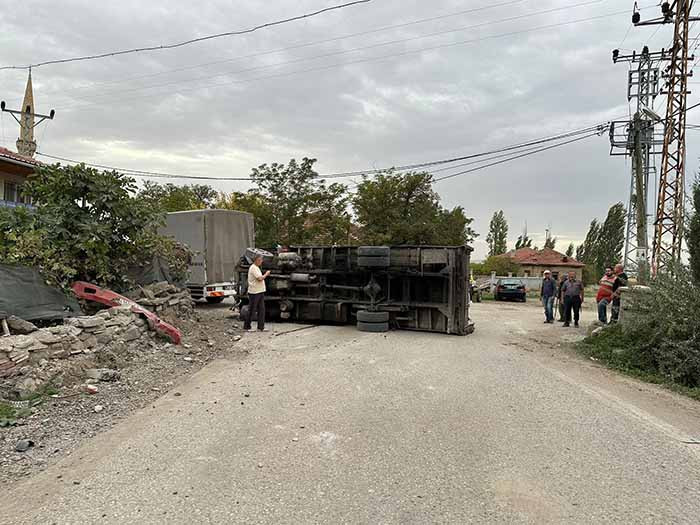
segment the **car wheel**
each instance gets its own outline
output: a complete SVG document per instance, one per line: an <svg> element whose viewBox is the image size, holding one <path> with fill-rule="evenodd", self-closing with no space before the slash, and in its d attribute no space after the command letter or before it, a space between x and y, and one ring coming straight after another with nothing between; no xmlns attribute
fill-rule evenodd
<svg viewBox="0 0 700 525"><path fill-rule="evenodd" d="M390 264L390 260L389 256L359 256L358 259L358 266L366 268L387 268Z"/></svg>
<svg viewBox="0 0 700 525"><path fill-rule="evenodd" d="M367 323L387 323L389 320L389 312L384 312L380 311L376 312L372 311L358 311L356 316L358 322Z"/></svg>
<svg viewBox="0 0 700 525"><path fill-rule="evenodd" d="M372 323L357 321L357 330L364 332L368 332L381 333L389 331L389 322L376 323Z"/></svg>
<svg viewBox="0 0 700 525"><path fill-rule="evenodd" d="M206 297L206 302L210 304L216 304L221 303L224 299L224 297Z"/></svg>
<svg viewBox="0 0 700 525"><path fill-rule="evenodd" d="M357 252L359 257L390 257L390 248L385 246L359 246Z"/></svg>

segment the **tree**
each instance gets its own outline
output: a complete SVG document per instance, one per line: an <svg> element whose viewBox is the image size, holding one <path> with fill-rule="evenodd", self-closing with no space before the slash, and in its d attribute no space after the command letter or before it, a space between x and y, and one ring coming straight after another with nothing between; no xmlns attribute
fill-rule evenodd
<svg viewBox="0 0 700 525"><path fill-rule="evenodd" d="M461 245L471 242L477 234L470 228L473 218L467 218L461 206L448 211L441 206L439 196L432 188L432 175L424 172L413 172L397 174L390 171L379 174L372 178L364 177L358 188L352 202L360 231L360 241L365 244L379 245L386 244L420 244Z"/></svg>
<svg viewBox="0 0 700 525"><path fill-rule="evenodd" d="M327 186L313 169L316 159L303 158L300 164L292 158L287 165L275 163L270 165L264 164L252 170L251 176L255 187L246 193L235 192L228 195L222 195L217 202L218 207L250 212L255 216L256 234L256 245L273 249L277 245L286 245L316 243L335 244L348 242L351 219L348 207L350 199L346 186L337 183Z"/></svg>
<svg viewBox="0 0 700 525"><path fill-rule="evenodd" d="M625 235L626 210L623 204L620 202L611 207L608 212L605 222L602 224L597 242L597 250L596 265L597 275L602 275L606 266L613 266L621 261Z"/></svg>
<svg viewBox="0 0 700 525"><path fill-rule="evenodd" d="M570 243L566 250L565 254L568 258L572 258L574 254L575 247L573 243L574 242Z"/></svg>
<svg viewBox="0 0 700 525"><path fill-rule="evenodd" d="M510 273L515 275L519 272L520 266L514 260L509 257L501 255L496 256L490 256L482 263L475 263L471 265L472 272L476 275L490 275L493 271L499 276L506 276Z"/></svg>
<svg viewBox="0 0 700 525"><path fill-rule="evenodd" d="M531 248L532 246L532 239L531 239L526 235L528 234L524 234L519 236L516 242L515 248L516 250L522 248Z"/></svg>
<svg viewBox="0 0 700 525"><path fill-rule="evenodd" d="M162 256L176 267L181 257L174 242L157 234L157 230L163 223L163 216L146 201L137 198L135 180L113 171L98 171L82 164L74 166L39 166L23 188L36 206L35 213L28 214L20 210L14 210L9 214L0 214L0 232L13 227L10 237L3 240L0 258L3 262L25 264L38 267L49 282L67 288L74 280L83 280L120 290L128 287L127 270L130 266L150 263L155 256Z"/></svg>
<svg viewBox="0 0 700 525"><path fill-rule="evenodd" d="M218 196L218 192L208 185L202 185L198 184L179 186L170 183L162 185L151 181L146 181L143 188L139 191L138 195L140 199L147 201L153 206L164 212L170 212L203 209L212 207Z"/></svg>
<svg viewBox="0 0 700 525"><path fill-rule="evenodd" d="M692 199L693 207L689 221L686 238L690 259L690 266L692 277L696 284L700 284L700 178L696 178L692 188Z"/></svg>
<svg viewBox="0 0 700 525"><path fill-rule="evenodd" d="M557 239L556 237L548 237L545 241L544 248L546 249L550 249L554 250L556 245Z"/></svg>
<svg viewBox="0 0 700 525"><path fill-rule="evenodd" d="M507 250L507 245L508 225L503 211L500 210L494 213L489 225L489 232L486 239L489 246L489 256L499 255L504 254Z"/></svg>

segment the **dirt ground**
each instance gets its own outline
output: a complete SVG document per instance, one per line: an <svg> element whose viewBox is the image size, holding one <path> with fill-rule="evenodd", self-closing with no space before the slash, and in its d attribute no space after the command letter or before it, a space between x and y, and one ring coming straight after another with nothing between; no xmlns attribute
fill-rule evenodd
<svg viewBox="0 0 700 525"><path fill-rule="evenodd" d="M19 420L16 426L0 429L0 484L11 482L42 470L64 456L69 455L84 441L117 424L134 411L144 407L167 392L175 389L192 374L216 359L238 360L248 354L234 339L240 332L239 323L227 305L211 305L203 304L198 307L196 317L191 320L169 320L183 332L183 342L178 348L159 339L154 346L122 356L116 368L122 373L119 381L97 383L98 393L92 396L75 390L81 385L75 383L61 389L55 396L49 397L32 409L30 416ZM21 453L15 451L16 444L22 439L30 439L36 444L29 452ZM102 366L114 366L113 362ZM102 407L98 413L94 407Z"/></svg>

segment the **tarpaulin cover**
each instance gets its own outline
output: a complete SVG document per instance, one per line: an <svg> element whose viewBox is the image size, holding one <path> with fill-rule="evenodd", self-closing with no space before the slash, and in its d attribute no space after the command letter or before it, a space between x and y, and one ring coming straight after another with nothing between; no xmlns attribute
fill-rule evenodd
<svg viewBox="0 0 700 525"><path fill-rule="evenodd" d="M181 287L186 283L182 282L175 282L172 277L166 260L160 257L154 257L153 261L149 264L144 266L133 266L128 269L127 275L130 281L136 284L144 286L155 283L166 281L172 284L175 284Z"/></svg>
<svg viewBox="0 0 700 525"><path fill-rule="evenodd" d="M0 264L0 312L5 312L8 316L14 315L28 321L48 321L57 320L82 314L76 299L66 295L59 289L48 286L38 271L29 267Z"/></svg>
<svg viewBox="0 0 700 525"><path fill-rule="evenodd" d="M250 213L228 210L208 209L168 213L166 226L161 233L189 246L194 253L190 270L189 284L198 285L231 281L235 279L237 266L246 249L255 245L254 230L254 217Z"/></svg>

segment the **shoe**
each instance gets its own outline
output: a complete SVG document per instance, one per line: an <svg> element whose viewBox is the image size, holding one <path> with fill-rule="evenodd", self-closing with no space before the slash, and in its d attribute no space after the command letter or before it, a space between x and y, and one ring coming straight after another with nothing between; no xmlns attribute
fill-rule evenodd
<svg viewBox="0 0 700 525"><path fill-rule="evenodd" d="M269 331L265 328L261 329L258 329L259 332L265 332Z"/></svg>
<svg viewBox="0 0 700 525"><path fill-rule="evenodd" d="M570 327L570 324L565 322L563 325L563 327Z"/></svg>
<svg viewBox="0 0 700 525"><path fill-rule="evenodd" d="M550 321L546 320L545 319L544 324L549 324Z"/></svg>
<svg viewBox="0 0 700 525"><path fill-rule="evenodd" d="M577 327L579 327L579 323L577 322L575 322L574 326Z"/></svg>
<svg viewBox="0 0 700 525"><path fill-rule="evenodd" d="M249 329L245 329L245 331L251 333L249 332L253 332L256 331L252 328L247 328Z"/></svg>

